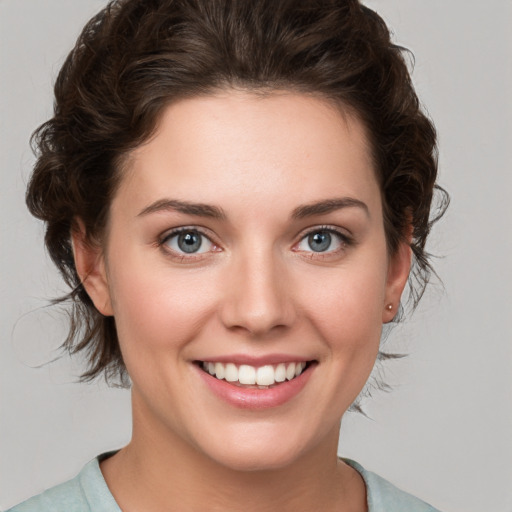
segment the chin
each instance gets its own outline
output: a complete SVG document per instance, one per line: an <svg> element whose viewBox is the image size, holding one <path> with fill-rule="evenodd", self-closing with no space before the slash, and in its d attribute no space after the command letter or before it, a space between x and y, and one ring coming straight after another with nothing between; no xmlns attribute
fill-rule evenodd
<svg viewBox="0 0 512 512"><path fill-rule="evenodd" d="M295 435L289 435L294 430L289 428L284 432L280 429L257 428L253 425L247 425L245 429L241 428L238 432L231 432L220 440L209 442L203 451L211 459L220 465L235 471L245 472L268 471L279 470L291 466L304 455L311 440L302 438L295 429Z"/></svg>
<svg viewBox="0 0 512 512"><path fill-rule="evenodd" d="M238 450L234 450L229 453L214 454L214 460L219 464L231 470L241 472L259 472L280 470L290 466L301 457L295 450L276 450L269 447L267 450L250 450L246 449Z"/></svg>

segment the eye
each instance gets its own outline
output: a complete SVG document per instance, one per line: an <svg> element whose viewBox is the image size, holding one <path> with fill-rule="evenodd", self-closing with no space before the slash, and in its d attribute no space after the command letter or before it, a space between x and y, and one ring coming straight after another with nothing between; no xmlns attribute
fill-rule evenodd
<svg viewBox="0 0 512 512"><path fill-rule="evenodd" d="M168 234L161 243L177 253L184 254L199 254L206 253L214 249L214 245L212 241L198 230L187 228L175 231Z"/></svg>
<svg viewBox="0 0 512 512"><path fill-rule="evenodd" d="M305 236L301 240L297 246L297 250L307 252L323 253L328 252L335 252L341 249L349 243L348 237L332 229L322 228L310 232Z"/></svg>

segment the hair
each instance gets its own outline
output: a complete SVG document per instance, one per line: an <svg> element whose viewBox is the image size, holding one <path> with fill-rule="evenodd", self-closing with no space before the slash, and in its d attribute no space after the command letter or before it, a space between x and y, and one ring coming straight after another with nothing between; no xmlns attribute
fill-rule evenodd
<svg viewBox="0 0 512 512"><path fill-rule="evenodd" d="M150 138L166 105L179 99L212 93L224 89L242 89L259 93L286 90L315 95L337 103L343 111L356 114L366 127L382 195L384 224L389 253L395 252L402 241L410 243L414 257L409 297L414 307L421 297L433 270L424 246L432 225L443 213L449 198L436 184L437 166L436 130L423 111L412 85L403 49L392 42L387 26L376 13L355 0L113 0L87 23L60 71L55 84L54 116L35 131L32 140L37 159L27 191L26 202L32 214L46 223L45 242L50 255L72 292L55 302L70 301L70 329L63 346L72 353L85 352L88 365L81 378L88 381L103 373L111 384L119 377L124 385L127 377L118 341L114 318L100 315L87 294L75 267L70 237L78 218L83 222L88 240L101 241L108 218L110 204L122 175L123 156ZM431 215L432 198L437 187L443 194L439 208Z"/></svg>

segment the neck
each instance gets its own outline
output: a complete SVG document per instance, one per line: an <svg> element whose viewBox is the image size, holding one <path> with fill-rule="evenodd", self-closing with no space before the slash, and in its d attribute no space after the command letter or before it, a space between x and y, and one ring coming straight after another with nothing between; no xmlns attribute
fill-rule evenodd
<svg viewBox="0 0 512 512"><path fill-rule="evenodd" d="M175 434L171 433L161 425L156 425L134 409L134 424L132 440L129 445L101 465L106 481L121 509L127 512L141 510L149 511L176 510L177 503L182 511L208 510L215 511L227 511L268 512L278 510L282 512L320 510L341 512L366 510L364 482L357 472L339 460L336 455L339 429L329 435L326 442L302 455L286 466L273 469L246 471L239 471L218 463Z"/></svg>

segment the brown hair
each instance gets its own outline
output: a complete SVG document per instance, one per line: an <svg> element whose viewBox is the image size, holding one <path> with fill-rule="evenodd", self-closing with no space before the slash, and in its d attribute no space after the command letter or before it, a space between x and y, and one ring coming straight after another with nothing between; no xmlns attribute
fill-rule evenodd
<svg viewBox="0 0 512 512"><path fill-rule="evenodd" d="M448 202L445 194L441 210L432 218L430 213L437 172L435 128L420 108L401 48L392 43L385 23L376 13L354 0L115 0L88 22L61 69L56 82L54 116L34 133L33 141L38 159L27 191L27 204L32 214L46 222L46 245L52 258L72 290L66 298L72 301L70 332L64 345L71 353L86 351L89 365L82 378L91 379L104 372L108 380L127 377L118 342L114 318L102 316L93 305L79 279L74 264L70 235L76 217L82 220L90 240L101 240L112 198L118 183L121 158L149 138L165 105L180 98L209 93L220 88L241 88L257 91L280 89L319 94L356 113L367 127L382 193L386 236L391 254L413 225L412 248L415 262L410 279L412 304L416 305L424 290L432 270L425 250L426 236Z"/></svg>

